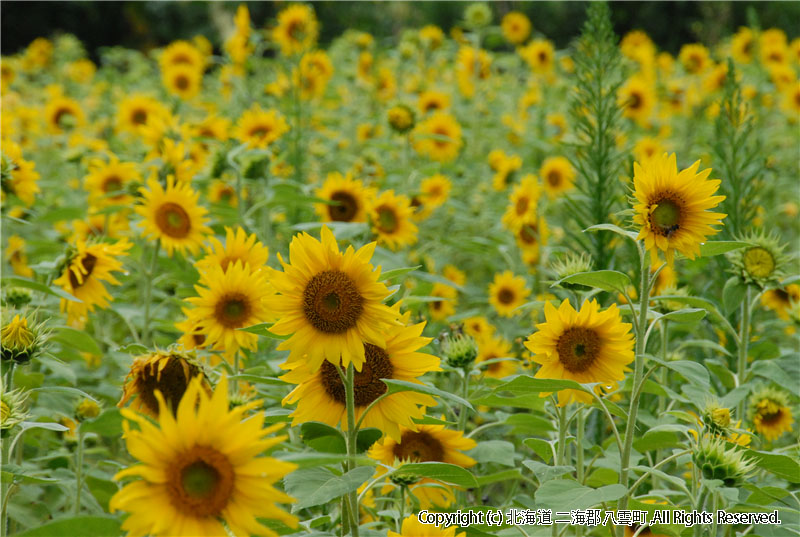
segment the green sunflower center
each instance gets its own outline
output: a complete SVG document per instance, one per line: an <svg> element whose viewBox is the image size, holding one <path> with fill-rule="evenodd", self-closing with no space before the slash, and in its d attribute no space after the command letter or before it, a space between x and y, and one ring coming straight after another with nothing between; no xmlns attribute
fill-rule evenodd
<svg viewBox="0 0 800 537"><path fill-rule="evenodd" d="M582 327L572 327L563 332L558 341L556 347L559 359L566 370L572 373L584 372L590 368L599 355L601 344L601 339L594 330Z"/></svg>
<svg viewBox="0 0 800 537"><path fill-rule="evenodd" d="M198 518L202 517L217 516L225 509L233 493L235 474L232 464L224 454L209 446L194 445L187 451L181 454L167 466L167 481L166 486L172 505L183 514Z"/></svg>
<svg viewBox="0 0 800 537"><path fill-rule="evenodd" d="M331 195L331 200L337 203L336 205L329 205L328 207L329 215L332 221L338 221L349 222L354 218L358 210L358 202L350 193L342 191L337 191Z"/></svg>
<svg viewBox="0 0 800 537"><path fill-rule="evenodd" d="M205 497L212 494L219 480L219 475L215 469L211 466L202 461L198 461L185 468L182 475L182 485L184 490L189 496L196 497Z"/></svg>
<svg viewBox="0 0 800 537"><path fill-rule="evenodd" d="M680 228L681 214L681 205L673 199L668 198L664 198L655 203L655 207L650 214L650 223L652 228L658 233L667 237L671 235Z"/></svg>
<svg viewBox="0 0 800 537"><path fill-rule="evenodd" d="M750 276L757 278L767 278L772 274L775 268L775 261L771 253L763 247L758 246L749 249L744 253L743 260L745 269Z"/></svg>
<svg viewBox="0 0 800 537"><path fill-rule="evenodd" d="M387 386L380 380L392 378L394 369L386 351L375 345L365 343L365 361L360 372L355 370L354 383L354 399L356 406L364 407L370 404L387 391ZM319 373L322 386L326 392L333 400L342 405L346 404L345 389L335 365L326 360L322 365Z"/></svg>
<svg viewBox="0 0 800 537"><path fill-rule="evenodd" d="M396 459L403 460L408 460L418 462L442 462L444 457L444 449L440 441L428 433L423 431L418 432L408 431L401 436L401 442L394 446L393 451Z"/></svg>
<svg viewBox="0 0 800 537"><path fill-rule="evenodd" d="M355 326L363 311L363 299L354 281L344 272L337 270L328 270L316 274L309 282L304 290L303 297L303 309L307 319L316 329L326 333L343 333Z"/></svg>
<svg viewBox="0 0 800 537"><path fill-rule="evenodd" d="M106 178L103 183L102 187L103 193L116 193L122 189L122 181L119 177L115 175L111 175Z"/></svg>

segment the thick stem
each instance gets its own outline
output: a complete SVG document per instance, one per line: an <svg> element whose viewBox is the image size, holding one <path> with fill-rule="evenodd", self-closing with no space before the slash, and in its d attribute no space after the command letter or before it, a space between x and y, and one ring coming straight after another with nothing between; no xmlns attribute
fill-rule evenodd
<svg viewBox="0 0 800 537"><path fill-rule="evenodd" d="M745 293L745 297L741 305L741 313L738 348L737 371L737 376L738 386L743 386L746 381L747 371L747 366L748 346L750 337L749 335L750 313L750 301L751 291L748 285ZM743 398L738 404L736 419L744 419L745 399Z"/></svg>
<svg viewBox="0 0 800 537"><path fill-rule="evenodd" d="M557 408L559 430L558 428L558 439L556 459L556 466L563 466L566 451L565 446L566 441L567 417L567 405L565 405ZM559 528L556 524L553 523L552 532L553 537L558 537ZM555 405L555 399L553 399L554 403Z"/></svg>
<svg viewBox="0 0 800 537"><path fill-rule="evenodd" d="M400 490L400 500L398 509L399 513L399 516L397 520L397 532L401 534L402 522L405 517L406 488L407 489L406 485L401 485Z"/></svg>
<svg viewBox="0 0 800 537"><path fill-rule="evenodd" d="M579 484L583 485L584 479L584 452L583 443L585 423L585 410L582 405L577 411L576 434L576 459L577 479ZM583 533L583 527L579 525L576 529L576 533L577 537L582 537Z"/></svg>
<svg viewBox="0 0 800 537"><path fill-rule="evenodd" d="M345 436L347 453L346 467L347 471L353 470L355 466L355 459L357 455L357 440L358 430L355 417L354 382L355 373L353 364L351 362L347 368L345 376L345 388L347 419L347 431ZM351 521L350 534L354 537L358 537L359 533L359 506L357 492L348 493L348 510L350 511Z"/></svg>

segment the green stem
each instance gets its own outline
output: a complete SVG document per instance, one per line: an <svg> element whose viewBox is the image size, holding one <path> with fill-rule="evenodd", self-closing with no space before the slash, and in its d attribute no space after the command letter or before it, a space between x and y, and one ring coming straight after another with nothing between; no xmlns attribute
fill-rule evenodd
<svg viewBox="0 0 800 537"><path fill-rule="evenodd" d="M462 386L462 397L466 400L468 400L469 386L470 376L468 367L463 369L464 375ZM468 410L466 407L462 407L459 414L459 430L466 433L466 428L468 416Z"/></svg>
<svg viewBox="0 0 800 537"><path fill-rule="evenodd" d="M704 486L702 489L695 508L698 511L702 511L705 504L708 493L708 491ZM698 524L694 526L694 536L699 537L703 535L703 524Z"/></svg>
<svg viewBox="0 0 800 537"><path fill-rule="evenodd" d="M668 326L668 321L663 320L660 326L661 344L661 358L663 362L667 361ZM662 393L657 396L657 402L658 416L663 415L666 404L665 401L665 397ZM662 387L666 385L666 368L662 368L659 372L659 383ZM652 488L658 488L658 476L652 473ZM656 460L662 460L662 449L656 449Z"/></svg>
<svg viewBox="0 0 800 537"><path fill-rule="evenodd" d="M400 490L400 501L398 510L399 512L399 516L397 520L397 532L401 534L402 522L405 517L406 488L407 489L406 485L401 485Z"/></svg>
<svg viewBox="0 0 800 537"><path fill-rule="evenodd" d="M357 442L358 430L355 415L354 384L354 367L351 362L347 368L345 376L345 388L347 419L347 431L345 436L347 453L346 468L348 472L355 468L355 459L357 455ZM348 510L350 511L351 523L350 534L354 537L358 537L359 533L359 505L357 491L353 491L348 494Z"/></svg>
<svg viewBox="0 0 800 537"><path fill-rule="evenodd" d="M577 411L576 434L576 459L577 479L579 484L583 485L584 479L584 452L583 443L585 423L585 415L584 408L582 405ZM583 526L578 526L576 530L577 537L582 537L583 533Z"/></svg>
<svg viewBox="0 0 800 537"><path fill-rule="evenodd" d="M143 343L147 344L149 337L150 327L152 283L155 274L160 246L160 241L157 241L154 249L152 258L149 266L144 273L144 316L141 340Z"/></svg>
<svg viewBox="0 0 800 537"><path fill-rule="evenodd" d="M749 333L750 315L750 299L751 291L748 285L745 292L745 297L741 305L741 313L738 348L737 375L738 386L743 386L746 380L747 372L747 366L748 346L750 337ZM739 403L736 418L744 420L745 399L743 398Z"/></svg>
<svg viewBox="0 0 800 537"><path fill-rule="evenodd" d="M238 219L239 223L242 227L246 229L246 226L244 220L243 187L243 179L241 171L239 170L236 175L236 193L237 207Z"/></svg>
<svg viewBox="0 0 800 537"><path fill-rule="evenodd" d="M78 435L78 441L75 455L76 461L75 476L76 474L76 496L74 510L75 515L80 514L81 504L81 496L83 484L82 482L83 454L83 433L81 432L79 426Z"/></svg>
<svg viewBox="0 0 800 537"><path fill-rule="evenodd" d="M556 466L564 466L564 461L566 449L565 449L567 426L567 405L557 407L558 423L558 439L556 459ZM552 532L553 537L557 537L558 535L559 529L557 525L553 523ZM556 398L552 398L555 405L556 403Z"/></svg>

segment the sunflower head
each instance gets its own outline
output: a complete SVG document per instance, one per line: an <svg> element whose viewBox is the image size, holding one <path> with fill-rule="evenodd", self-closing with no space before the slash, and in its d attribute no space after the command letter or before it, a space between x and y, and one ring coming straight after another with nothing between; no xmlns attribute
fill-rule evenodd
<svg viewBox="0 0 800 537"><path fill-rule="evenodd" d="M478 354L478 348L475 340L471 335L459 333L457 334L448 334L443 340L441 344L442 353L446 358L448 365L457 368L467 368L473 363Z"/></svg>
<svg viewBox="0 0 800 537"><path fill-rule="evenodd" d="M768 234L762 230L752 231L737 240L748 242L750 246L729 253L729 258L734 268L734 273L741 278L744 283L752 283L762 288L770 284L778 283L783 275L783 268L786 263L787 259L783 252L785 245L780 244L777 233Z"/></svg>
<svg viewBox="0 0 800 537"><path fill-rule="evenodd" d="M37 323L35 318L24 314L16 314L12 320L4 324L0 330L0 351L3 361L13 361L19 364L27 363L37 356L42 350L42 344L46 336L42 323Z"/></svg>
<svg viewBox="0 0 800 537"><path fill-rule="evenodd" d="M755 391L749 400L748 411L748 417L754 424L757 432L763 435L769 441L775 440L783 434L792 430L793 417L786 392L766 386Z"/></svg>
<svg viewBox="0 0 800 537"><path fill-rule="evenodd" d="M77 406L75 413L78 418L83 419L90 419L95 418L101 413L101 407L96 401L88 398L83 398Z"/></svg>
<svg viewBox="0 0 800 537"><path fill-rule="evenodd" d="M11 287L3 290L3 305L7 306L14 309L19 309L30 303L33 299L32 293L29 289L18 287Z"/></svg>
<svg viewBox="0 0 800 537"><path fill-rule="evenodd" d="M742 483L755 467L754 462L744 456L744 452L737 447L728 448L725 439L710 435L704 435L695 446L693 453L693 461L706 479L717 479L722 481L726 487L734 487Z"/></svg>
<svg viewBox="0 0 800 537"><path fill-rule="evenodd" d="M406 105L402 104L398 104L387 111L387 121L392 129L399 133L406 133L414 127L415 119L414 113L412 109Z"/></svg>
<svg viewBox="0 0 800 537"><path fill-rule="evenodd" d="M474 2L469 4L465 10L464 15L465 24L468 28L475 29L482 28L490 24L492 20L492 11L488 4L484 2Z"/></svg>
<svg viewBox="0 0 800 537"><path fill-rule="evenodd" d="M708 401L702 411L701 418L705 430L710 433L716 435L725 435L731 424L731 413L729 408L721 406L715 398Z"/></svg>

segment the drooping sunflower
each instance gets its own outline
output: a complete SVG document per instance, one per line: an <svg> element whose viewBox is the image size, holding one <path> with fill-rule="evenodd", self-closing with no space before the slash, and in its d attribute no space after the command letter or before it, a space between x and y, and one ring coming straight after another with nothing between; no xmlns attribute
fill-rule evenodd
<svg viewBox="0 0 800 537"><path fill-rule="evenodd" d="M690 167L679 172L677 167L675 154L669 155L665 154L640 164L634 162L634 195L638 203L634 207L634 222L640 226L639 239L644 239L645 247L650 251L653 264L657 264L659 250L663 251L668 263L672 265L675 249L691 259L700 253L700 244L706 240L707 236L716 234L719 230L711 226L720 224L726 214L708 212L724 200L726 196L712 196L719 188L720 180L708 180L711 168L698 173L699 159Z"/></svg>
<svg viewBox="0 0 800 537"><path fill-rule="evenodd" d="M91 204L96 206L111 205L127 205L133 202L133 197L127 193L127 184L141 182L141 177L134 162L120 162L116 156L112 156L108 163L98 159L92 160L89 165L89 173L84 180L84 188L89 194L89 200Z"/></svg>
<svg viewBox="0 0 800 537"><path fill-rule="evenodd" d="M156 394L160 409L157 426L145 417L127 409L122 409L123 417L139 425L137 430L125 422L125 439L130 453L141 462L116 474L115 479L139 477L118 491L110 500L110 512L125 511L130 513L121 526L131 536L174 536L223 535L227 534L277 536L275 532L261 523L256 518L277 519L292 527L297 527L297 520L275 504L294 502L293 498L278 490L274 485L297 466L269 457L256 456L286 440L285 436L266 437L280 428L281 424L262 429L264 413L248 414L261 402L255 401L229 409L227 377L223 376L211 397L201 387L201 378L195 377L180 402L176 415L169 411L162 395Z"/></svg>
<svg viewBox="0 0 800 537"><path fill-rule="evenodd" d="M365 361L360 372L355 373L354 383L356 412L355 419L359 420L367 407L389 389L380 379L392 379L418 383L417 378L429 371L440 371L439 358L418 351L430 342L430 338L420 337L425 323L409 326L393 326L388 330L385 347L365 343ZM340 424L346 431L349 426L346 415L345 389L336 367L326 360L316 372L312 372L308 363L298 362L285 366L292 370L280 378L298 386L282 400L283 405L297 403L297 409L290 415L293 419L292 425L309 421L319 421L335 427ZM435 406L435 400L430 396L413 392L400 392L386 397L376 404L365 417L363 427L376 427L396 440L401 438L400 426L411 429L416 427L412 419L422 419L426 407ZM407 322L410 314L406 313L402 321Z"/></svg>
<svg viewBox="0 0 800 537"><path fill-rule="evenodd" d="M385 284L378 281L380 269L375 269L370 262L376 243L368 244L356 251L351 245L345 252L340 252L333 233L323 225L320 242L306 233L295 235L290 245L290 263L286 263L279 257L285 271L273 273L271 282L280 294L268 299L267 306L279 319L270 329L274 334L291 336L278 346L278 350L290 350L289 362L306 361L311 371L316 372L325 360L346 367L352 362L359 372L365 360L365 343L385 348L385 330L396 321L396 313L382 302L390 293Z"/></svg>
<svg viewBox="0 0 800 537"><path fill-rule="evenodd" d="M789 320L791 310L796 304L800 303L800 285L796 284L789 284L789 285L765 291L761 296L761 304L769 309L773 310L780 319L785 320Z"/></svg>
<svg viewBox="0 0 800 537"><path fill-rule="evenodd" d="M516 314L515 309L524 303L530 292L526 285L523 277L515 275L509 270L495 274L493 282L488 286L489 302L495 309L500 316L507 317L512 317Z"/></svg>
<svg viewBox="0 0 800 537"><path fill-rule="evenodd" d="M501 23L501 27L504 37L511 43L517 45L522 44L529 37L531 30L531 23L527 16L517 11L513 11L506 14L503 18Z"/></svg>
<svg viewBox="0 0 800 537"><path fill-rule="evenodd" d="M455 314L455 307L457 299L457 290L453 287L444 283L436 282L430 292L430 296L442 299L429 302L429 311L432 320L443 320L451 315Z"/></svg>
<svg viewBox="0 0 800 537"><path fill-rule="evenodd" d="M752 395L749 402L749 415L758 433L763 435L767 441L774 441L786 432L791 432L793 421L792 412L785 392L767 387L759 390Z"/></svg>
<svg viewBox="0 0 800 537"><path fill-rule="evenodd" d="M542 365L534 378L569 379L582 383L600 383L611 386L624 379L625 366L634 360L633 348L634 342L630 324L621 322L620 311L615 303L603 312L595 300L584 302L579 311L574 310L568 299L563 301L558 309L548 300L545 305L545 323L536 324L537 331L530 336L524 344L533 354L533 361ZM558 392L559 407L573 401L590 404L593 398L590 394L576 390L562 390Z"/></svg>
<svg viewBox="0 0 800 537"><path fill-rule="evenodd" d="M80 104L75 100L71 98L62 96L58 96L49 101L45 108L44 114L46 123L51 133L56 134L62 134L82 125L85 121L85 116Z"/></svg>
<svg viewBox="0 0 800 537"><path fill-rule="evenodd" d="M476 360L476 365L491 360L498 360L491 363L487 366L481 368L484 375L489 377L501 379L513 374L517 372L518 368L519 362L512 354L511 344L503 338L498 336L488 336L478 340L478 354Z"/></svg>
<svg viewBox="0 0 800 537"><path fill-rule="evenodd" d="M200 91L202 83L202 71L185 64L180 64L165 68L162 72L162 81L167 92L180 98L186 100L190 99L196 96Z"/></svg>
<svg viewBox="0 0 800 537"><path fill-rule="evenodd" d="M412 514L403 520L401 528L401 533L397 533L389 530L386 537L466 537L466 532L455 533L458 528L457 526L451 526L445 528L430 524L425 524L421 523L416 515Z"/></svg>
<svg viewBox="0 0 800 537"><path fill-rule="evenodd" d="M280 45L282 54L291 55L310 49L316 42L319 29L319 25L312 7L300 4L295 4L288 7L279 13L277 19L277 25L272 32L272 39Z"/></svg>
<svg viewBox="0 0 800 537"><path fill-rule="evenodd" d="M417 425L417 431L400 427L401 437L399 441L386 435L369 449L368 456L388 466L395 465L399 462L442 462L468 468L476 464L475 460L461 452L474 448L478 444L470 438L464 437L463 432L447 429L442 425ZM451 488L429 478L425 478L408 488L419 501L423 510L433 506L446 508L456 499ZM378 472L385 473L385 468L379 467ZM388 492L389 485L383 489Z"/></svg>
<svg viewBox="0 0 800 537"><path fill-rule="evenodd" d="M73 326L82 328L85 324L88 313L94 311L95 307L106 308L112 299L102 282L107 282L113 285L121 284L111 273L124 271L122 262L117 258L126 254L132 245L126 238L112 244L104 242L92 243L78 241L72 254L66 262L63 272L53 283L82 301L79 302L62 299L60 307L62 312L67 311L68 323Z"/></svg>
<svg viewBox="0 0 800 537"><path fill-rule="evenodd" d="M255 104L240 117L234 130L234 137L243 142L247 143L249 147L263 149L279 139L284 134L289 130L289 126L282 114L274 109L264 111L259 105Z"/></svg>
<svg viewBox="0 0 800 537"><path fill-rule="evenodd" d="M574 169L567 158L559 156L546 158L540 169L539 174L541 178L544 189L550 199L554 199L563 193L572 190L574 187L573 183L576 173Z"/></svg>
<svg viewBox="0 0 800 537"><path fill-rule="evenodd" d="M273 294L273 290L267 279L267 271L237 261L224 268L219 265L210 266L207 271L202 273L199 284L195 288L199 296L185 299L194 307L182 309L188 318L200 328L200 333L206 336L205 343L209 348L223 351L226 358L231 359L242 348L256 350L259 336L238 329L274 320L265 300Z"/></svg>
<svg viewBox="0 0 800 537"><path fill-rule="evenodd" d="M417 239L417 226L411 221L414 210L408 197L404 195L396 195L392 189L384 192L372 202L369 211L373 231L376 235L379 242L387 245L394 250L415 243Z"/></svg>
<svg viewBox="0 0 800 537"><path fill-rule="evenodd" d="M423 121L419 122L412 132L412 140L414 148L418 153L425 155L433 160L441 162L449 162L456 158L463 144L461 127L453 115L442 112L435 112Z"/></svg>
<svg viewBox="0 0 800 537"><path fill-rule="evenodd" d="M174 176L168 176L166 190L154 176L147 181L147 188L142 187L139 190L143 197L143 203L135 208L136 213L145 219L138 224L143 228L143 235L158 239L170 257L175 249L181 252L188 250L194 254L199 250L206 235L211 234L211 230L207 225L207 210L197 204L199 193L194 191L185 183L175 184Z"/></svg>
<svg viewBox="0 0 800 537"><path fill-rule="evenodd" d="M368 204L375 197L375 188L366 187L361 180L353 179L350 172L343 176L340 172L330 172L321 188L317 189L315 193L316 197L334 202L330 204L315 204L315 209L317 213L324 222L334 221L339 222L366 222Z"/></svg>
<svg viewBox="0 0 800 537"><path fill-rule="evenodd" d="M184 395L192 379L199 376L203 379L202 385L210 396L210 386L200 365L196 360L193 354L175 351L156 351L149 354L136 357L125 380L122 397L116 405L121 408L133 398L130 409L158 419L160 409L156 391L160 392L167 410L175 414Z"/></svg>
<svg viewBox="0 0 800 537"><path fill-rule="evenodd" d="M502 218L502 222L510 231L515 232L525 223L536 219L537 213L537 205L541 192L541 190L536 176L532 174L526 174L521 180L520 184L515 187L509 198L509 205Z"/></svg>
<svg viewBox="0 0 800 537"><path fill-rule="evenodd" d="M243 228L239 227L235 229L225 226L226 237L224 246L215 236L209 240L210 245L206 250L206 255L194 264L201 273L205 273L217 266L222 268L224 272L234 264L238 262L249 267L251 271L257 271L266 265L269 254L268 248L261 243L255 234L248 235Z"/></svg>

